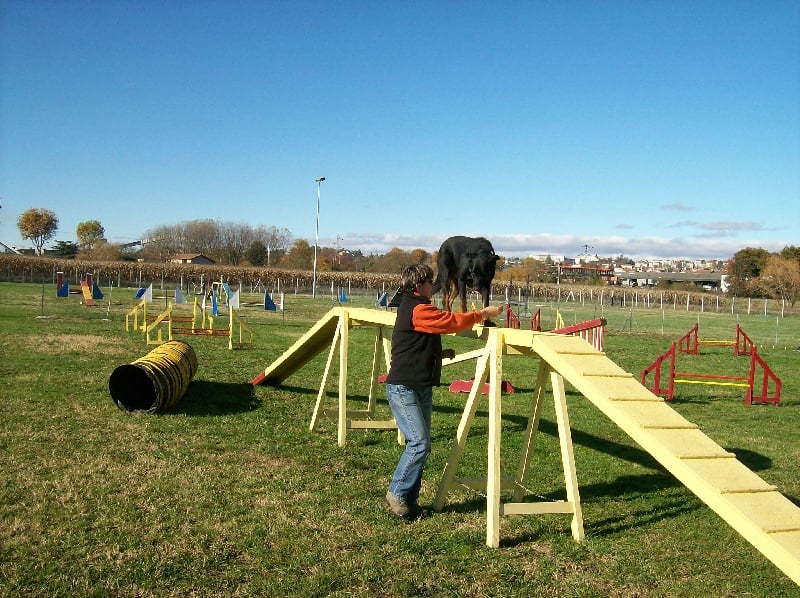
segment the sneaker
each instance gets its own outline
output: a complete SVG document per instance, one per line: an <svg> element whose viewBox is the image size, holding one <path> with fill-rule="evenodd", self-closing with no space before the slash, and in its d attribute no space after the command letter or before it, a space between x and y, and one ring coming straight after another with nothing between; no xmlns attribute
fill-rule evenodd
<svg viewBox="0 0 800 598"><path fill-rule="evenodd" d="M386 493L385 501L394 515L400 518L408 520L413 520L429 516L429 511L422 508L415 502L408 502L403 498L394 496L390 491Z"/></svg>

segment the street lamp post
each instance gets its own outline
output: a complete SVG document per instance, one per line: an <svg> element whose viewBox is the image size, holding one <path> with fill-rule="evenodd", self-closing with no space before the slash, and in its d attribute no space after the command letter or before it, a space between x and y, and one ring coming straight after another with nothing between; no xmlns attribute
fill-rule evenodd
<svg viewBox="0 0 800 598"><path fill-rule="evenodd" d="M325 177L320 177L315 179L317 186L316 220L315 231L315 242L314 253L313 268L312 291L312 298L316 297L317 264L318 240L319 217L320 199L320 188L321 182L325 180Z"/></svg>

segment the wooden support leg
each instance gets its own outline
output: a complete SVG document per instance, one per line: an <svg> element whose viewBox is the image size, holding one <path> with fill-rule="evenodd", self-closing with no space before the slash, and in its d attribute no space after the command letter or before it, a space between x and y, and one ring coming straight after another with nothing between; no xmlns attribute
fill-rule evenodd
<svg viewBox="0 0 800 598"><path fill-rule="evenodd" d="M370 418L374 417L376 406L376 392L378 385L379 367L383 344L383 327L376 328L376 335L373 348L373 357L368 400L368 407L367 411Z"/></svg>
<svg viewBox="0 0 800 598"><path fill-rule="evenodd" d="M513 500L517 502L523 501L524 493L523 485L528 476L535 438L538 429L541 416L541 412L546 392L546 386L549 374L551 370L547 363L540 359L539 369L534 390L534 400L532 401L531 410L529 415L525 441L516 480L518 486L515 488Z"/></svg>
<svg viewBox="0 0 800 598"><path fill-rule="evenodd" d="M340 332L342 325L342 320L340 319L334 334L320 386L309 429L310 431L314 431L321 413L323 399L326 391L328 378L337 348L337 344L340 339Z"/></svg>
<svg viewBox="0 0 800 598"><path fill-rule="evenodd" d="M491 331L487 345L490 352L489 358L490 366L488 451L487 496L487 524L486 545L495 548L499 547L499 529L501 478L500 448L501 442L502 353L502 337L495 331Z"/></svg>
<svg viewBox="0 0 800 598"><path fill-rule="evenodd" d="M383 352L385 360L386 370L388 372L390 368L391 362L391 340L384 336L383 341Z"/></svg>
<svg viewBox="0 0 800 598"><path fill-rule="evenodd" d="M229 341L228 345L229 351L233 349L234 322L233 310L230 306L228 310L229 312L229 320L228 335Z"/></svg>
<svg viewBox="0 0 800 598"><path fill-rule="evenodd" d="M583 519L574 458L574 454L567 408L563 376L553 371L551 376L558 426L567 497L567 502L572 508L573 516L571 526L573 536L576 541L580 541L584 538Z"/></svg>
<svg viewBox="0 0 800 598"><path fill-rule="evenodd" d="M347 384L349 333L351 321L347 310L343 310L337 322L309 428L312 432L316 427L322 413L337 420L337 441L339 446L345 446L347 429L398 429L395 420L377 421L374 418L376 407L377 376L382 350L385 346L382 327L378 327L373 360L373 371L369 393L367 409L347 410ZM322 409L333 364L337 351L339 357L338 404L336 409ZM398 432L398 442L403 443L402 435Z"/></svg>
<svg viewBox="0 0 800 598"><path fill-rule="evenodd" d="M339 321L339 331L340 335L339 352L340 356L339 365L339 404L338 427L338 444L340 447L345 445L346 441L347 419L347 407L346 403L347 389L347 350L349 342L349 334L348 315L347 310L343 310L342 314Z"/></svg>
<svg viewBox="0 0 800 598"><path fill-rule="evenodd" d="M485 353L477 359L476 370L472 387L468 396L451 451L439 484L436 496L432 507L434 511L441 511L447 494L453 485L458 463L464 448L469 431L477 409L478 400L481 396L481 392L488 375L487 367L489 356L488 352Z"/></svg>

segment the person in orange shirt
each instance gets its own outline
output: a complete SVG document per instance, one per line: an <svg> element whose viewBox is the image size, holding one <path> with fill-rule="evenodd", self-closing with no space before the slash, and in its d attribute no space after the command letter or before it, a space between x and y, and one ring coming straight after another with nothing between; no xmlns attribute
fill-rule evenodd
<svg viewBox="0 0 800 598"><path fill-rule="evenodd" d="M442 311L431 303L433 291L433 270L423 263L406 266L402 273L402 293L392 337L391 362L386 382L387 399L398 427L405 437L406 444L389 485L385 500L394 515L407 520L420 518L428 513L418 505L418 500L424 468L431 449L430 435L433 386L440 385L442 358L456 356L452 349L442 350L441 335L462 331L500 314L501 306L491 306L465 313Z"/></svg>

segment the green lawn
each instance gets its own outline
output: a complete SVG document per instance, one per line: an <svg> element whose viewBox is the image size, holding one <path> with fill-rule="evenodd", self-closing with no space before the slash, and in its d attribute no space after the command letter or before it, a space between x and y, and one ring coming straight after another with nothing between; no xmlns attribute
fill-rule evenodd
<svg viewBox="0 0 800 598"><path fill-rule="evenodd" d="M250 381L335 305L329 298L286 295L286 313L266 312L254 305L239 312L255 334L254 347L228 351L226 338L185 337L198 355L199 369L188 391L171 411L161 415L127 415L115 407L107 387L113 369L148 353L142 332L125 332L125 313L135 305L134 289L114 289L112 300L87 308L76 295L57 300L54 285L0 283L0 373L3 381L0 414L0 596L322 596L800 596L799 588L570 386L567 395L587 539L579 544L571 538L568 514L502 518L500 549L486 548L485 497L469 490L451 492L443 512L413 524L398 523L387 511L382 500L400 449L393 431L350 431L345 447L336 446L336 422L325 418L315 433L308 430L327 355L326 350L278 388L251 386ZM708 312L569 302L540 305L544 329L553 328L557 309L567 324L601 316L607 319L606 352L611 359L636 375L699 320L701 338L733 339L737 322L755 342L762 356L783 381L781 406L745 406L743 389L703 386L682 387L673 407L799 505L800 318ZM526 425L535 373L527 359L507 358L504 375L519 391L503 398L503 455L513 472ZM435 390L434 443L420 501L432 502L467 396L448 392L446 386ZM539 499L562 499L565 493L552 400L542 418L528 489ZM372 353L372 334L354 329L350 336L348 393L355 408L366 401ZM487 412L481 404L458 473L486 477ZM747 358L734 358L730 348L703 348L700 355L680 357L692 371L738 375ZM473 376L474 364L464 363L445 370L446 381ZM447 337L444 344L460 351L478 347L468 339ZM335 375L326 393L326 407L336 407ZM370 307L371 296L352 297L358 307ZM378 417L390 416L382 395Z"/></svg>

